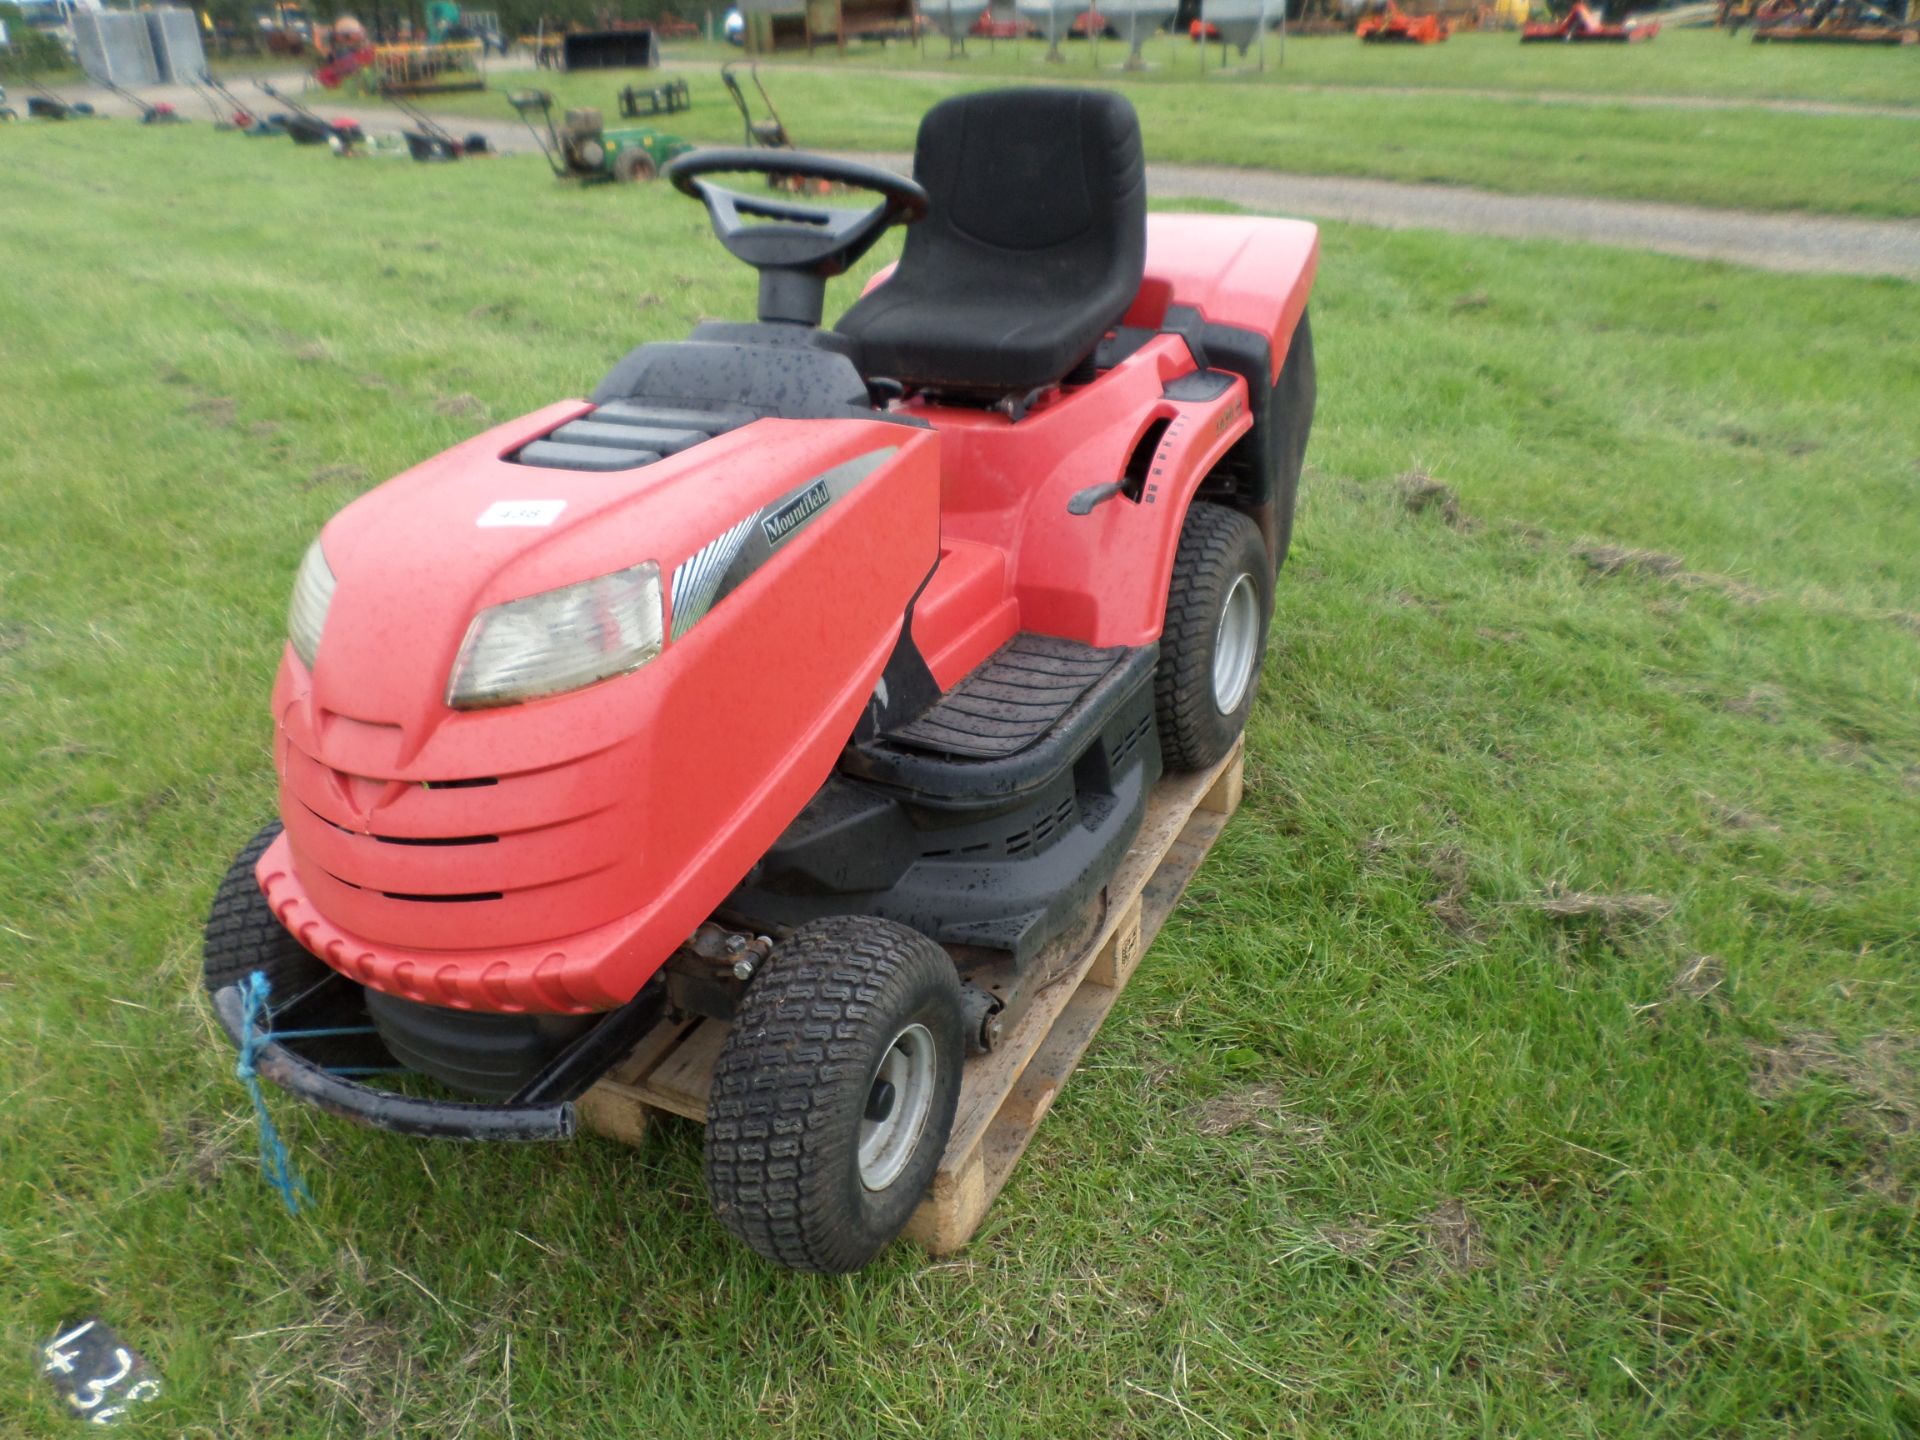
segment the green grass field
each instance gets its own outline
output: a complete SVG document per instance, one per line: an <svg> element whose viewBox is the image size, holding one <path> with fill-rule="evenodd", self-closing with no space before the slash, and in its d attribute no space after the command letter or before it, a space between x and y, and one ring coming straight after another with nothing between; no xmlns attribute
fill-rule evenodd
<svg viewBox="0 0 1920 1440"><path fill-rule="evenodd" d="M69 1316L100 1314L154 1363L167 1391L135 1433L195 1436L1012 1436L1892 1435L1920 1429L1920 935L1920 614L1919 287L1782 277L1611 251L1330 227L1315 302L1322 407L1251 743L1248 798L969 1251L941 1263L903 1246L851 1279L794 1278L726 1242L705 1210L696 1131L542 1151L421 1146L273 1104L320 1206L291 1220L257 1173L250 1108L197 991L198 926L220 871L273 807L267 702L294 564L321 522L356 493L487 423L586 389L627 346L750 308L752 279L711 245L700 211L663 191L566 190L527 157L432 169L126 125L20 128L0 141L0 1096L0 1434L74 1433L34 1375L39 1347Z"/></svg>
<svg viewBox="0 0 1920 1440"><path fill-rule="evenodd" d="M1118 85L1137 105L1150 159L1477 186L1508 192L1572 194L1758 209L1894 216L1920 216L1920 118L1637 108L1619 104L1556 104L1528 97L1562 70L1538 63L1544 50L1568 64L1567 47L1520 47L1512 35L1473 35L1444 46L1378 52L1345 37L1292 41L1289 52L1308 73L1345 73L1325 58L1359 51L1383 84L1429 84L1427 67L1467 57L1463 73L1512 92L1508 98L1306 88L1274 75L1200 80L1193 57L1171 39L1156 42L1156 55L1183 57L1141 78L1116 71L1124 47L1104 42L1105 69L1092 69L1085 44L1075 44L1064 67L1039 64L1040 46L1001 46L997 59L979 45L974 59L926 69L910 46L767 65L763 75L797 143L823 149L910 151L919 115L943 96L1019 78ZM695 106L659 124L698 141L739 142L740 121L708 64L717 47L687 46L670 51L669 61L688 72ZM563 105L596 105L616 124L619 80L603 74L547 75L496 76L502 85L535 83L553 90ZM1663 35L1651 46L1586 48L1580 57L1612 77L1615 94L1636 89L1634 64L1671 38ZM1723 37L1676 33L1677 41L1714 40L1720 49L1683 49L1693 72L1725 76L1755 57ZM1920 53L1853 55L1859 72L1881 64L1906 87L1902 99L1920 98ZM453 114L507 112L503 99L455 94L433 102ZM1811 87L1829 80L1828 67L1790 68Z"/></svg>
<svg viewBox="0 0 1920 1440"><path fill-rule="evenodd" d="M1244 61L1230 50L1224 74L1218 44L1207 49L1205 82L1273 86L1436 87L1531 93L1698 96L1737 100L1794 99L1920 107L1920 55L1901 49L1753 45L1745 32L1733 38L1718 30L1668 27L1652 41L1631 46L1521 45L1515 32L1461 32L1440 46L1387 47L1362 45L1352 35L1289 37L1283 55L1276 35L1268 40L1265 71L1256 70L1258 51L1250 49ZM874 68L1081 80L1097 71L1117 80L1127 47L1120 41L1104 40L1096 48L1080 41L1062 41L1063 64L1046 64L1043 41L995 42L969 40L965 57L949 59L945 38L929 35L924 47L898 43L856 46L843 58L824 46L811 57L781 54L763 64L853 64ZM1203 78L1199 50L1188 38L1168 35L1150 40L1142 50L1150 69L1128 80L1190 82ZM738 48L697 42L673 42L665 49L668 63L742 60Z"/></svg>

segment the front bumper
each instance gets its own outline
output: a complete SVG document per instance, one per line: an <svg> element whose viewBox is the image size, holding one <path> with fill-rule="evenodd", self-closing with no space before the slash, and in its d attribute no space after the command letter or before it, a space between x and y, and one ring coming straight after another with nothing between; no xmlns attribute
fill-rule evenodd
<svg viewBox="0 0 1920 1440"><path fill-rule="evenodd" d="M271 1032L246 1033L245 1004L239 985L226 986L211 995L213 1009L231 1044L245 1052L250 1039L253 1068L260 1076L301 1101L366 1126L413 1137L502 1142L569 1140L576 1132L575 1099L603 1075L660 1016L664 1008L664 985L652 984L627 1005L610 1012L563 1051L509 1101L498 1103L450 1100L399 1093L366 1085L333 1073L272 1037Z"/></svg>

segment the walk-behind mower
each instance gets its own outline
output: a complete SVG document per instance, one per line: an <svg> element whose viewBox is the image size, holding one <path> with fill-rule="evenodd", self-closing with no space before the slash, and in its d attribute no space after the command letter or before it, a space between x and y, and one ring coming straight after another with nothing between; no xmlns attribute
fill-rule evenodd
<svg viewBox="0 0 1920 1440"><path fill-rule="evenodd" d="M22 74L18 78L30 91L26 101L27 118L57 121L94 117L94 106L84 101L67 102L29 75Z"/></svg>
<svg viewBox="0 0 1920 1440"><path fill-rule="evenodd" d="M557 127L552 116L553 97L545 90L522 90L509 93L507 99L535 139L554 174L561 179L591 184L612 181L639 183L651 181L669 161L694 149L689 142L646 126L605 130L598 108L568 110Z"/></svg>
<svg viewBox="0 0 1920 1440"><path fill-rule="evenodd" d="M254 83L264 94L286 106L288 111L283 123L285 132L297 146L328 145L337 155L353 154L356 148L365 145L367 136L358 122L348 117L339 117L330 121L296 101L282 94L268 82L259 80Z"/></svg>
<svg viewBox="0 0 1920 1440"><path fill-rule="evenodd" d="M469 155L489 153L490 147L485 135L475 132L462 139L454 135L436 122L425 112L402 96L395 94L386 98L411 121L414 128L401 132L410 156L414 161L426 163L450 161Z"/></svg>
<svg viewBox="0 0 1920 1440"><path fill-rule="evenodd" d="M199 83L231 108L229 112L232 127L252 138L286 134L284 115L258 116L229 88L208 70L204 69L199 74Z"/></svg>
<svg viewBox="0 0 1920 1440"><path fill-rule="evenodd" d="M105 78L98 80L105 88L134 107L139 112L140 124L145 125L186 123L186 117L179 114L175 106L167 102L150 103L135 93Z"/></svg>
<svg viewBox="0 0 1920 1440"><path fill-rule="evenodd" d="M317 1106L405 1135L528 1140L569 1136L573 1101L664 1016L730 1020L712 1079L704 1149L708 1194L723 1225L770 1260L820 1272L855 1269L900 1231L943 1151L967 1054L992 1049L1097 916L1158 776L1216 764L1234 746L1253 704L1316 391L1307 306L1318 250L1312 225L1244 216L1147 214L1140 130L1119 94L1036 86L948 98L923 119L912 179L823 155L753 149L692 152L666 169L675 188L703 202L721 245L760 274L756 321L699 324L688 341L642 344L617 362L587 400L563 400L475 437L359 498L327 524L300 564L272 708L281 818L246 844L219 887L205 932L205 980L224 1028L260 1074ZM826 288L895 225L909 226L901 259L829 329L820 328ZM719 184L720 175L829 181L872 198L852 209ZM475 1099L377 1087L328 1067L399 1065Z"/></svg>
<svg viewBox="0 0 1920 1440"><path fill-rule="evenodd" d="M744 129L744 142L747 146L774 149L794 149L793 143L763 83L758 76L757 66L750 67L750 76L760 96L768 117L764 120L756 119L742 88L734 74L734 63L723 64L720 73L724 84L741 115Z"/></svg>

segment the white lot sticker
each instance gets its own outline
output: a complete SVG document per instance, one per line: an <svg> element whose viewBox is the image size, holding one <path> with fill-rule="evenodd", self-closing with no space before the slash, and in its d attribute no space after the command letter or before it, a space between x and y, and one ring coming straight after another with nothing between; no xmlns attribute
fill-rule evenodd
<svg viewBox="0 0 1920 1440"><path fill-rule="evenodd" d="M123 1418L135 1404L154 1399L161 1393L161 1383L138 1354L125 1347L105 1324L95 1318L68 1327L41 1348L41 1371L77 1418L94 1425L110 1425Z"/></svg>
<svg viewBox="0 0 1920 1440"><path fill-rule="evenodd" d="M565 508L567 502L563 500L505 500L494 502L477 518L476 525L481 528L528 527L537 528L551 526Z"/></svg>

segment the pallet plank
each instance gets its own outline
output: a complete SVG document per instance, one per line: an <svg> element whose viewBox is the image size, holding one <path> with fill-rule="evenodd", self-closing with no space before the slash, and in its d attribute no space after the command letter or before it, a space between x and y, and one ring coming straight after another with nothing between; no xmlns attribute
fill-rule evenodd
<svg viewBox="0 0 1920 1440"><path fill-rule="evenodd" d="M1238 746L1209 772L1163 779L1156 787L1138 835L1106 888L1105 915L1074 960L1032 1002L994 1051L968 1061L950 1141L930 1188L905 1230L907 1236L937 1255L955 1252L971 1238L1143 957L1244 795L1244 763ZM579 1101L582 1125L615 1139L637 1141L656 1111L704 1121L710 1076L728 1027L715 1021L684 1021L652 1031L618 1068Z"/></svg>
<svg viewBox="0 0 1920 1440"><path fill-rule="evenodd" d="M703 1020L696 1025L688 1036L636 1087L646 1103L686 1118L704 1122L711 1075L728 1027L712 1020Z"/></svg>

